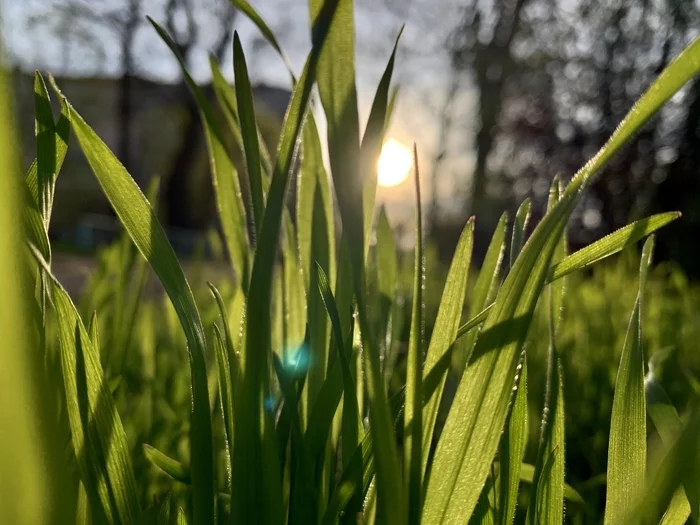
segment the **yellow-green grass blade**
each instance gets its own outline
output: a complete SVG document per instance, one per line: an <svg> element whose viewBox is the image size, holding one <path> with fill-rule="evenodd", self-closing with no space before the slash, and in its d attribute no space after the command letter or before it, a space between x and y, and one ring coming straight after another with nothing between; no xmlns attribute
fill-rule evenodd
<svg viewBox="0 0 700 525"><path fill-rule="evenodd" d="M224 422L224 426L227 450L226 449L228 465L227 472L231 471L233 461L234 435L234 407L233 384L231 375L231 368L229 360L229 353L218 326L214 323L214 349L216 357L219 385L219 398L221 410Z"/></svg>
<svg viewBox="0 0 700 525"><path fill-rule="evenodd" d="M389 101L387 107L384 129L385 134L389 128L399 94L400 90L398 85L393 87L389 96Z"/></svg>
<svg viewBox="0 0 700 525"><path fill-rule="evenodd" d="M535 466L527 463L522 463L520 469L520 481L524 483L532 484L535 478ZM584 504L585 502L583 498L574 488L567 484L564 484L564 495L565 499L572 503L580 504Z"/></svg>
<svg viewBox="0 0 700 525"><path fill-rule="evenodd" d="M234 139L237 148L243 155L244 149L243 140L239 122L238 105L235 91L225 78L222 73L214 57L210 55L209 59L212 76L212 82L215 96ZM267 146L258 128L257 134L262 166L264 174L269 177L272 172L272 164Z"/></svg>
<svg viewBox="0 0 700 525"><path fill-rule="evenodd" d="M398 270L396 246L392 229L387 216L386 210L383 205L379 211L376 228L376 276L378 288L378 325L379 329L378 336L382 354L383 374L387 379L391 377L395 355L392 350L394 333L398 329L399 319L401 315L401 307L396 300L397 288L397 276Z"/></svg>
<svg viewBox="0 0 700 525"><path fill-rule="evenodd" d="M635 105L601 150L574 177L560 200L535 229L506 279L475 348L476 361L464 374L435 455L434 474L429 480L423 516L434 523L449 523L471 514L495 453L503 424L518 357L538 298L548 272L549 261L567 221L579 199L582 190L590 180L652 114L700 69L700 38L696 40L670 64Z"/></svg>
<svg viewBox="0 0 700 525"><path fill-rule="evenodd" d="M352 0L339 0L327 40L319 58L317 81L321 100L327 119L329 159L343 225L343 237L346 238L348 258L352 268L353 287L357 301L360 330L366 355L364 361L367 378L367 391L370 408L370 427L373 434L377 469L378 519L380 523L403 522L406 515L398 453L393 435L391 418L380 363L380 357L374 336L365 299L366 287L364 263L363 175L359 170L359 129L354 68L354 29ZM310 7L313 29L312 40L317 42L316 27L321 7L321 0L310 0Z"/></svg>
<svg viewBox="0 0 700 525"><path fill-rule="evenodd" d="M512 233L510 249L510 262L509 266L512 267L524 244L526 235L526 231L531 214L531 203L530 199L525 199L521 204L516 213Z"/></svg>
<svg viewBox="0 0 700 525"><path fill-rule="evenodd" d="M254 8L250 4L247 0L230 0L233 6L234 6L246 15L257 27L268 42L283 60L286 67L290 73L294 70L293 69L289 60L279 44L273 32Z"/></svg>
<svg viewBox="0 0 700 525"><path fill-rule="evenodd" d="M642 253L640 268L639 289L625 339L615 385L608 452L607 481L605 516L605 524L620 523L629 514L638 500L645 486L646 457L646 404L644 390L644 360L641 322L644 288L654 246L654 238L652 235L645 243Z"/></svg>
<svg viewBox="0 0 700 525"><path fill-rule="evenodd" d="M173 250L155 214L136 184L115 156L63 97L61 102L68 107L73 130L84 153L105 194L134 244L149 263L163 285L175 309L186 336L190 360L192 391L192 404L190 432L191 459L193 474L193 506L194 516L197 521L212 522L214 513L213 459L211 420L209 408L205 357L206 343L201 319L191 290Z"/></svg>
<svg viewBox="0 0 700 525"><path fill-rule="evenodd" d="M51 263L51 248L50 243L41 212L34 198L31 194L26 183L22 181L21 184L24 195L22 210L22 214L24 222L25 230L28 240L31 243L38 249L42 256L47 262Z"/></svg>
<svg viewBox="0 0 700 525"><path fill-rule="evenodd" d="M387 110L389 99L389 90L394 67L396 54L401 35L403 31L403 26L397 35L391 55L376 91L366 127L360 146L360 176L363 182L364 257L366 261L373 219L377 180L377 163L383 143L386 129L385 125L389 116Z"/></svg>
<svg viewBox="0 0 700 525"><path fill-rule="evenodd" d="M473 247L474 221L471 217L467 222L460 237L449 269L434 326L433 333L425 360L425 372L432 370L436 363L444 358L456 338L464 303ZM445 372L434 394L427 400L423 413L423 458L422 473L424 476L427 466L428 457L433 439L433 434L447 374Z"/></svg>
<svg viewBox="0 0 700 525"><path fill-rule="evenodd" d="M679 415L654 373L654 367L650 359L649 369L645 378L645 396L648 414L664 446L670 447L682 432L683 424ZM680 525L684 524L691 515L691 505L688 500L686 492L683 487L678 487L664 516L662 524L669 525L678 523ZM690 494L696 493L695 488L698 481L690 475L685 477L683 481L684 485L688 485ZM692 509L697 513L697 498ZM691 463L694 459L688 458Z"/></svg>
<svg viewBox="0 0 700 525"><path fill-rule="evenodd" d="M141 512L134 474L125 433L102 370L98 350L94 346L70 297L51 273L48 265L36 250L32 250L36 260L50 279L53 302L57 320L65 394L65 399L74 452L81 478L86 489L93 516L109 523L131 523L136 521Z"/></svg>
<svg viewBox="0 0 700 525"><path fill-rule="evenodd" d="M237 31L235 32L233 42L233 60L235 80L235 87L241 132L242 136L252 203L255 232L259 236L265 207L263 192L261 165L261 159L252 91L245 57Z"/></svg>
<svg viewBox="0 0 700 525"><path fill-rule="evenodd" d="M421 197L417 150L414 144L414 163L416 207L413 294L406 377L406 400L404 410L404 481L406 488L406 500L408 504L408 524L419 524L422 494L423 415L423 360L424 326L423 313L424 307L422 295L424 282L425 263L423 254Z"/></svg>
<svg viewBox="0 0 700 525"><path fill-rule="evenodd" d="M474 513L469 521L469 525L494 525L494 513L489 501L488 493L491 488L487 485L481 493L476 507Z"/></svg>
<svg viewBox="0 0 700 525"><path fill-rule="evenodd" d="M171 515L171 495L169 492L161 505L158 514L157 520L157 525L170 525Z"/></svg>
<svg viewBox="0 0 700 525"><path fill-rule="evenodd" d="M688 460L697 457L698 442L697 437L700 433L700 410L696 404L692 409L681 433L667 450L658 467L649 473L647 484L643 493L639 495L636 507L626 517L622 523L646 525L658 524L668 509L683 481L689 476L697 476L696 462Z"/></svg>
<svg viewBox="0 0 700 525"><path fill-rule="evenodd" d="M12 77L6 70L0 73L0 158L0 265L0 284L3 304L0 308L0 331L3 340L0 356L0 382L5 393L0 409L0 493L2 497L0 508L0 523L23 525L65 523L71 521L74 503L67 485L73 485L73 477L65 472L63 432L55 417L55 391L52 387L60 382L56 375L46 370L42 345L34 335L37 326L41 331L41 319L34 317L30 282L24 282L27 277L21 218L23 205L22 184L18 154L20 150L15 131L14 115L11 105L13 95L10 88ZM38 228L43 230L41 219Z"/></svg>
<svg viewBox="0 0 700 525"><path fill-rule="evenodd" d="M490 242L483 262L473 289L470 294L470 303L468 311L470 319L474 318L488 306L492 304L497 292L500 281L500 272L506 249L507 215L505 212L500 218ZM461 377L471 356L479 331L472 331L462 340L456 343L452 365L457 377ZM463 332L460 327L457 337L459 338ZM486 318L484 314L482 321Z"/></svg>
<svg viewBox="0 0 700 525"><path fill-rule="evenodd" d="M321 46L336 7L336 2L328 1L324 5L317 27L317 38L295 89L285 117L259 240L253 264L245 330L245 349L242 364L242 395L240 399L240 410L236 409L235 441L231 523L258 521L274 524L282 522L281 493L278 471L279 467L273 439L273 423L269 414L263 412L264 401L269 395L270 348L272 279L286 193L297 142L313 83Z"/></svg>
<svg viewBox="0 0 700 525"><path fill-rule="evenodd" d="M228 154L220 127L216 120L212 109L204 94L191 77L176 44L163 28L149 18L152 25L177 59L186 82L196 100L200 113L210 158L210 165L218 212L230 260L244 290L247 290L249 278L249 250L246 226L246 216L240 190L237 172Z"/></svg>
<svg viewBox="0 0 700 525"><path fill-rule="evenodd" d="M548 307L549 343L544 405L541 423L540 438L535 466L535 485L538 489L532 492L527 516L529 523L554 524L558 525L563 522L564 500L564 463L565 443L563 378L561 362L556 341L555 327L560 317L563 303L564 287L564 279L547 286L544 292ZM548 212L559 201L561 187L556 176L550 188L548 203ZM566 234L563 232L551 260L555 263L566 257ZM545 464L551 456L551 463L547 477L543 480ZM555 450L557 455L552 456Z"/></svg>
<svg viewBox="0 0 700 525"><path fill-rule="evenodd" d="M185 513L182 508L178 508L177 514L176 516L175 525L189 525L188 519Z"/></svg>
<svg viewBox="0 0 700 525"><path fill-rule="evenodd" d="M27 184L34 199L37 204L42 216L45 230L48 232L52 208L56 178L65 158L70 132L70 126L68 115L62 110L58 121L54 123L50 97L43 78L37 70L34 81L35 119L35 127L37 150L37 157L30 167L26 177Z"/></svg>
<svg viewBox="0 0 700 525"><path fill-rule="evenodd" d="M668 212L651 216L632 223L575 252L556 264L552 265L548 278L548 282L552 282L573 272L587 267L601 260L619 252L628 246L637 242L664 226L677 219L681 216L681 212Z"/></svg>
<svg viewBox="0 0 700 525"><path fill-rule="evenodd" d="M499 447L500 474L498 478L499 484L496 523L500 525L512 525L517 504L522 461L527 441L528 424L527 419L528 408L527 403L527 361L523 353L521 368L517 378L517 389L511 411L508 417L504 434Z"/></svg>
<svg viewBox="0 0 700 525"><path fill-rule="evenodd" d="M352 338L343 337L341 324L335 299L332 293L328 279L321 265L316 263L318 291L330 318L333 336L338 352L343 380L343 434L342 444L343 460L343 465L346 469L359 442L359 426L360 416L357 403L355 382L352 374L349 350L351 346L346 345L345 341L352 341Z"/></svg>
<svg viewBox="0 0 700 525"><path fill-rule="evenodd" d="M185 484L191 484L192 480L192 474L189 468L184 465L180 462L168 456L159 450L147 444L143 444L143 452L148 461L174 480L178 481Z"/></svg>

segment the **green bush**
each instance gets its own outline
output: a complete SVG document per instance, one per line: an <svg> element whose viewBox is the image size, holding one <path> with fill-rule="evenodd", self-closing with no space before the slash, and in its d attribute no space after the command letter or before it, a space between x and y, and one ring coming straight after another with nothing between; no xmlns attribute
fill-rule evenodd
<svg viewBox="0 0 700 525"><path fill-rule="evenodd" d="M148 200L107 147L53 84L62 109L55 122L44 80L35 76L37 159L22 182L28 271L34 293L22 318L27 327L11 342L13 363L44 363L45 394L38 395L41 376L19 376L10 385L19 393L31 393L52 437L22 446L3 436L3 447L14 446L34 472L43 472L35 457L42 450L60 466L29 487L60 495L67 509L47 498L44 522L117 523L425 523L512 523L518 504L527 523L563 523L565 499L572 519L585 520L592 508L565 480L565 425L584 420L586 402L609 415L605 523L680 523L698 517L698 435L700 416L691 401L681 417L665 393L654 363L645 379L645 339L670 328L672 320L647 331L645 289L653 252L653 235L644 244L637 283L627 275L616 278L634 303L625 305L626 327L613 324L595 295L595 278L566 291L578 272L644 238L680 215L674 211L640 220L578 252L567 255L565 226L592 177L641 125L700 68L700 40L695 42L661 74L598 154L567 184L553 181L547 213L526 241L529 201L520 208L509 236L505 215L499 223L474 285L468 285L475 222L467 222L452 260L435 318L424 312L425 272L420 207L418 203L410 309L397 300L399 273L391 229L384 214L378 214L375 249L370 251L377 159L394 98L390 91L394 52L379 85L365 131L360 135L354 79L353 5L351 0L310 0L313 49L295 86L275 156L259 140L244 54L237 35L234 39L235 89L218 80L216 97L246 162L251 204L243 206L238 178L213 109L184 71L202 115L225 252L235 276L215 285L191 287ZM73 133L124 228L124 240L106 253L79 309L53 275L48 231L55 180L64 157L69 131ZM620 353L611 407L582 389L583 401L567 395L568 367L585 370L576 360L586 358L595 374L595 352L579 355L575 339L583 332L592 348L602 333ZM313 85L317 86L327 124L330 170L343 232L337 240L333 199L313 113L307 110ZM530 463L523 463L528 435L528 396L545 403ZM164 304L143 302L147 261L169 298ZM291 220L285 197L300 152L295 225ZM29 522L36 516L14 502L0 511L8 523ZM284 56L268 27L244 0L233 2L252 19L272 45ZM15 319L23 304L19 291L12 289L2 323ZM458 380L453 396L444 394L449 369ZM398 342L402 317L410 328L405 349ZM158 24L152 25L176 54L176 47ZM6 280L25 276L16 269L3 273ZM595 381L614 380L608 367ZM425 325L433 326L429 344L424 341ZM420 177L415 171L417 204L420 200ZM655 430L648 439L647 413ZM2 256L16 262L13 249Z"/></svg>

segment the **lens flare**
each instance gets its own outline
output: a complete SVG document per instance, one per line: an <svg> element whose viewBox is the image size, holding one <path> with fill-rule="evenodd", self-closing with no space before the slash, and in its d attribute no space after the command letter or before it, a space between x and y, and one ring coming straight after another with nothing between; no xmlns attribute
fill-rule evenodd
<svg viewBox="0 0 700 525"><path fill-rule="evenodd" d="M395 186L403 182L407 178L413 162L411 150L396 140L391 137L383 146L378 162L377 168L378 184L383 187L390 187Z"/></svg>

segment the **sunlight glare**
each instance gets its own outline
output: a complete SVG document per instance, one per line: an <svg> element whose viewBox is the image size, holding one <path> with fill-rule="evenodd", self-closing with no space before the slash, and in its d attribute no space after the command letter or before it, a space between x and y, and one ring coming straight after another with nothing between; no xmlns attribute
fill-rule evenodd
<svg viewBox="0 0 700 525"><path fill-rule="evenodd" d="M378 184L383 187L390 187L398 185L406 179L413 163L411 150L391 137L383 146L378 162Z"/></svg>

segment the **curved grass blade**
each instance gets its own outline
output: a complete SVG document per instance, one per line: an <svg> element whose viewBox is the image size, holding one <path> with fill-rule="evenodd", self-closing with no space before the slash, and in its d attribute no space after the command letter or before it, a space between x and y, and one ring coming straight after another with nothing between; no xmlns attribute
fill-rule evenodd
<svg viewBox="0 0 700 525"><path fill-rule="evenodd" d="M73 130L86 157L106 196L136 247L147 260L163 285L175 309L187 339L192 380L192 406L190 432L191 457L193 477L193 504L195 520L207 523L212 522L214 514L214 495L212 434L208 395L205 356L206 345L202 323L191 290L172 248L156 216L136 184L110 150L62 96L62 103L69 112Z"/></svg>
<svg viewBox="0 0 700 525"><path fill-rule="evenodd" d="M654 240L652 235L644 244L640 266L639 290L633 310L624 344L616 381L612 412L608 454L607 483L605 517L605 524L621 523L634 507L644 489L646 464L646 404L644 390L644 359L642 343L641 320L644 288L649 267L651 263Z"/></svg>
<svg viewBox="0 0 700 525"><path fill-rule="evenodd" d="M34 257L50 280L59 333L62 372L64 380L65 399L73 446L81 478L86 489L92 512L107 523L131 523L136 521L141 512L133 469L128 449L126 435L103 374L98 351L94 346L73 303L67 293L51 273L47 264L36 249L31 249Z"/></svg>
<svg viewBox="0 0 700 525"><path fill-rule="evenodd" d="M472 217L467 221L459 240L447 276L430 343L425 361L424 370L428 373L446 354L456 339L465 298L473 246L474 221ZM438 386L431 397L426 397L427 402L423 411L423 457L422 474L424 475L433 438L433 434L439 406L441 402L446 376L446 372L441 378Z"/></svg>
<svg viewBox="0 0 700 525"><path fill-rule="evenodd" d="M396 38L391 55L376 91L365 131L360 146L360 175L363 179L364 242L365 258L366 260L372 226L377 180L377 163L384 140L384 136L386 129L386 123L390 115L388 111L389 91L398 46L403 30L403 25Z"/></svg>
<svg viewBox="0 0 700 525"><path fill-rule="evenodd" d="M259 236L265 207L262 186L261 158L258 140L258 135L251 84L249 79L247 65L238 34L234 31L233 48L233 58L235 81L235 87L240 125L242 136L254 217L255 231Z"/></svg>
<svg viewBox="0 0 700 525"><path fill-rule="evenodd" d="M513 227L510 250L510 262L509 266L512 267L523 246L526 235L526 231L531 215L531 203L530 199L525 199L517 210Z"/></svg>
<svg viewBox="0 0 700 525"><path fill-rule="evenodd" d="M505 212L500 218L490 242L476 282L470 296L470 303L468 312L470 319L476 318L481 311L484 315L480 322L484 321L488 312L483 309L492 304L498 289L500 272L506 248L507 216ZM479 331L473 331L463 340L456 344L452 365L457 377L461 377L471 356ZM457 338L462 337L464 327L460 327L457 334Z"/></svg>
<svg viewBox="0 0 700 525"><path fill-rule="evenodd" d="M204 94L191 77L176 44L163 28L149 17L149 21L177 59L186 82L195 97L200 113L210 157L210 166L217 205L217 209L232 266L237 273L244 290L247 290L249 277L248 242L246 228L246 216L239 185L237 172L227 152L224 139L211 107ZM195 522L199 521L195 516Z"/></svg>
<svg viewBox="0 0 700 525"><path fill-rule="evenodd" d="M230 472L233 460L234 432L234 403L233 386L229 354L218 326L214 323L214 348L216 356L219 384L219 397L224 424L228 458L228 471Z"/></svg>
<svg viewBox="0 0 700 525"><path fill-rule="evenodd" d="M599 170L651 115L700 69L700 38L696 40L670 64L635 105L598 154L585 165L572 180L561 199L543 219L528 240L499 293L495 305L487 319L474 351L478 357L463 377L436 452L433 474L429 479L423 517L432 523L448 523L461 520L472 512L496 450L500 432L503 426L517 362L535 306L548 272L549 262L567 221L580 197L581 191Z"/></svg>
<svg viewBox="0 0 700 525"><path fill-rule="evenodd" d="M518 375L517 384L517 389L511 412L507 419L506 428L499 448L500 464L498 499L496 518L496 523L500 525L512 525L514 520L518 497L518 490L520 481L522 461L527 441L528 424L527 419L527 361L523 353L521 369Z"/></svg>
<svg viewBox="0 0 700 525"><path fill-rule="evenodd" d="M423 437L423 356L424 328L423 311L424 307L422 295L424 283L425 263L423 253L421 197L418 164L417 148L414 143L414 175L416 202L416 213L413 296L406 377L406 399L404 411L404 479L406 487L406 500L408 504L408 524L418 524L420 520L421 502L422 497L423 449L422 441ZM436 353L440 350L436 347Z"/></svg>
<svg viewBox="0 0 700 525"><path fill-rule="evenodd" d="M143 444L143 448L144 454L148 461L173 479L182 483L191 484L192 478L190 469L185 466L180 462L168 456L154 447L147 444Z"/></svg>
<svg viewBox="0 0 700 525"><path fill-rule="evenodd" d="M272 420L263 411L263 404L269 393L270 341L271 325L270 312L272 278L286 192L298 137L314 80L320 49L336 7L337 1L328 1L324 5L316 27L318 32L313 47L293 95L285 117L260 236L253 264L245 330L245 350L242 362L242 393L235 429L234 470L231 509L231 523L258 521L274 524L282 522L281 489L277 473L278 461L274 448Z"/></svg>
<svg viewBox="0 0 700 525"><path fill-rule="evenodd" d="M573 272L587 267L601 260L621 251L629 245L633 244L680 217L681 212L668 212L651 216L632 223L575 252L556 264L552 265L548 278L548 282L552 282Z"/></svg>
<svg viewBox="0 0 700 525"><path fill-rule="evenodd" d="M564 521L564 461L565 441L564 400L562 367L556 340L556 327L562 310L564 291L564 281L560 280L553 284L549 284L545 290L548 309L549 343L544 406L542 416L539 445L535 466L534 484L538 488L531 495L527 518L529 523L534 524L558 525ZM559 201L561 188L558 177L555 177L550 188L548 203L548 212ZM561 261L566 255L566 234L562 233L552 258L553 262ZM547 478L543 479L546 462L552 457L554 451L558 451L551 461Z"/></svg>

